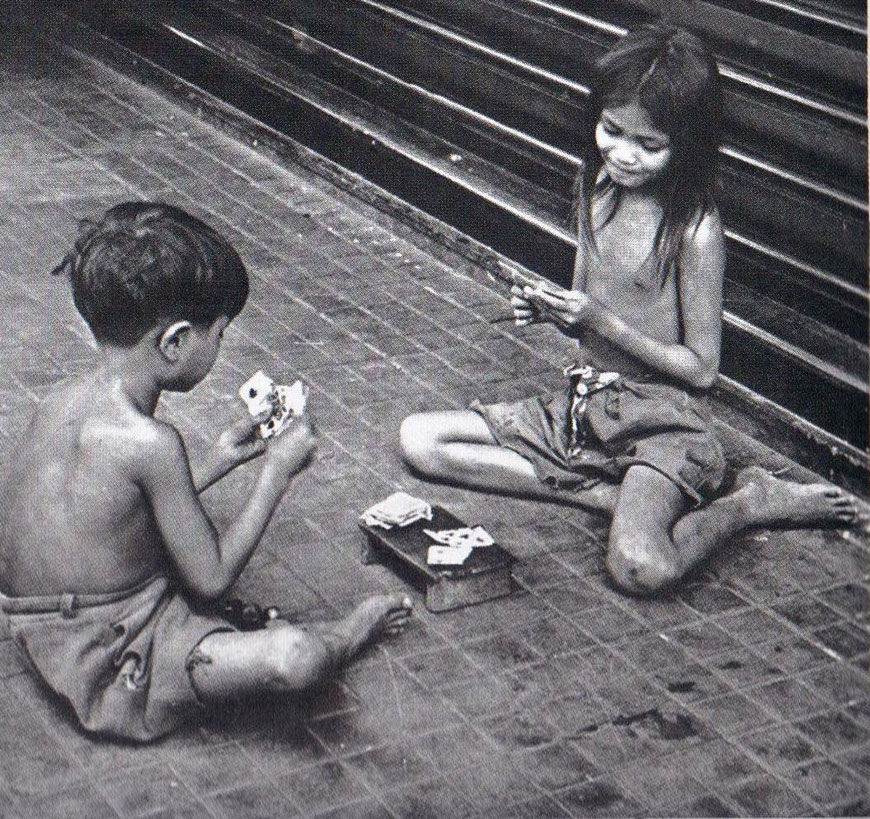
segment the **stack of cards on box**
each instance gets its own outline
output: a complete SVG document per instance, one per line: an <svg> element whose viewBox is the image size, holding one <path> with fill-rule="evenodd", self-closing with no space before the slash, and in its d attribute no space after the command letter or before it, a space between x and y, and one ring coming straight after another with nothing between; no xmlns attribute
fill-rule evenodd
<svg viewBox="0 0 870 819"><path fill-rule="evenodd" d="M494 540L481 525L473 528L469 527L437 531L424 529L425 534L441 545L430 546L427 552L427 565L462 565L472 552L474 548L485 547L493 544Z"/></svg>
<svg viewBox="0 0 870 819"><path fill-rule="evenodd" d="M276 385L272 379L259 370L239 388L239 395L245 403L251 416L256 416L267 411L271 412L270 418L259 426L261 438L268 438L281 433L291 418L304 412L307 400L308 389L299 379L290 386Z"/></svg>
<svg viewBox="0 0 870 819"><path fill-rule="evenodd" d="M429 504L404 492L399 491L365 510L361 516L361 520L367 525L389 529L395 526L403 527L422 519L432 520L432 508Z"/></svg>

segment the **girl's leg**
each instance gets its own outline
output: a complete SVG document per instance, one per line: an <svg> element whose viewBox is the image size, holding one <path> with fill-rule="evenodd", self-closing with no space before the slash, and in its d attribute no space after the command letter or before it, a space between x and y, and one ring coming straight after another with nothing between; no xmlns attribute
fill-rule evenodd
<svg viewBox="0 0 870 819"><path fill-rule="evenodd" d="M383 636L400 632L410 615L411 600L400 594L374 596L367 599L345 618L336 622L313 624L303 628L281 620L274 621L268 628L252 632L219 632L207 635L191 653L190 672L195 688L205 702L266 692L276 693L301 691L327 678L330 673L347 662L366 644Z"/></svg>
<svg viewBox="0 0 870 819"><path fill-rule="evenodd" d="M654 469L644 466L633 466L627 471L619 489L619 494L608 538L606 565L611 578L618 587L631 594L649 594L661 591L683 575L684 569L678 550L670 535L675 523L685 512L687 501L681 490L670 480Z"/></svg>
<svg viewBox="0 0 870 819"><path fill-rule="evenodd" d="M571 504L611 513L616 501L618 487L604 483L587 490L580 491L558 490L546 485L538 478L530 461L518 453L498 443L483 418L477 412L465 411L444 411L412 414L403 421L400 431L400 439L403 455L408 464L421 474L442 481L477 489Z"/></svg>
<svg viewBox="0 0 870 819"><path fill-rule="evenodd" d="M685 515L686 500L677 486L662 474L646 466L635 466L628 470L621 486L608 541L607 565L614 582L626 591L639 594L654 593L674 583L693 566L740 531L752 526L779 524L802 526L824 523L847 525L854 520L857 510L854 500L842 490L823 483L801 484L780 480L758 467L743 469L737 478L734 492Z"/></svg>

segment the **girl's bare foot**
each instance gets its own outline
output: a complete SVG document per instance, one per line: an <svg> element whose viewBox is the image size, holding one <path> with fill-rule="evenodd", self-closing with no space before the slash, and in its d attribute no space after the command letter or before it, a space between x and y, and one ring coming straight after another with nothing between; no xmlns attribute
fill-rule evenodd
<svg viewBox="0 0 870 819"><path fill-rule="evenodd" d="M857 514L857 506L853 497L838 487L824 483L803 484L777 478L761 467L751 466L740 471L735 480L734 499L741 498L745 504L747 523L751 525L772 524L785 524L800 527L823 523L848 525L855 521Z"/></svg>

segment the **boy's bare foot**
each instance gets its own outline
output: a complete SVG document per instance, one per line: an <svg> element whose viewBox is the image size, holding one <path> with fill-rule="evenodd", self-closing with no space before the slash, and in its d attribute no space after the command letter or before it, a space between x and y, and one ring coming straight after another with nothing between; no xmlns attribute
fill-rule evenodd
<svg viewBox="0 0 870 819"><path fill-rule="evenodd" d="M412 602L409 596L399 593L384 595L376 595L368 598L361 603L348 615L336 624L336 631L341 633L345 641L345 657L351 657L369 642L375 641L386 634L397 634L401 632L411 615Z"/></svg>
<svg viewBox="0 0 870 819"><path fill-rule="evenodd" d="M787 524L799 527L824 523L848 525L854 522L857 516L857 506L853 497L838 487L823 483L802 484L777 478L761 467L751 466L741 470L735 478L734 498L741 497L745 502L747 521L750 525L771 524Z"/></svg>

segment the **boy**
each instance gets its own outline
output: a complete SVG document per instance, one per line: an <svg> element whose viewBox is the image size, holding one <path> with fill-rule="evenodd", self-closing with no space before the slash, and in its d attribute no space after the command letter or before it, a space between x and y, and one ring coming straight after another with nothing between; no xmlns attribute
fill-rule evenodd
<svg viewBox="0 0 870 819"><path fill-rule="evenodd" d="M207 225L175 207L149 203L124 203L113 208L84 234L57 270L70 272L74 302L103 350L102 360L91 372L56 387L39 408L8 466L0 503L0 598L13 637L39 675L71 704L86 731L144 741L168 732L206 703L246 694L299 691L322 680L370 640L401 630L410 613L410 601L398 594L370 597L343 620L301 628L277 619L260 631L239 633L223 619L201 611L201 603L222 597L240 574L290 481L310 460L317 444L310 420L303 414L267 445L253 433L264 416L236 424L221 435L208 461L192 472L179 432L152 417L162 390L190 391L214 365L224 328L240 311L248 296L248 273L234 249ZM247 502L227 532L218 536L196 496L241 463L262 454L264 462Z"/></svg>

